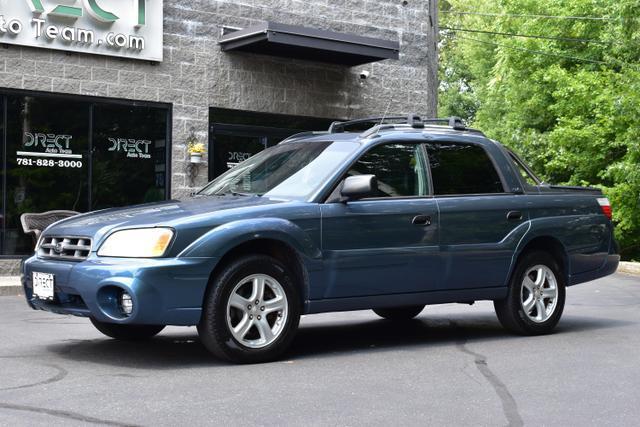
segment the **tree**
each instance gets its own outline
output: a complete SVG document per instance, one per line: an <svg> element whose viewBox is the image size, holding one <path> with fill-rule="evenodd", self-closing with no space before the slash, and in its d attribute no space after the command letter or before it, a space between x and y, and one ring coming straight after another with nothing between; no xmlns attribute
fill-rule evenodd
<svg viewBox="0 0 640 427"><path fill-rule="evenodd" d="M520 153L546 181L561 184L592 185L601 187L612 203L617 237L625 259L640 259L640 86L640 21L636 14L640 7L640 0L534 0L448 0L441 3L440 113L458 115Z"/></svg>

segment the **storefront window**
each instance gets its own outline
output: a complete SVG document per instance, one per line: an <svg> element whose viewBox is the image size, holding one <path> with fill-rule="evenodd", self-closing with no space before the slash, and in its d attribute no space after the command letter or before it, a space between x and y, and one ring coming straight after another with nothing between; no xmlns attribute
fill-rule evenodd
<svg viewBox="0 0 640 427"><path fill-rule="evenodd" d="M93 112L93 158L92 181L92 210L131 204L131 201L142 202L152 202L166 199L166 156L167 114L165 109L146 107L126 107L114 105L95 105ZM124 183L126 183L126 191L111 191Z"/></svg>
<svg viewBox="0 0 640 427"><path fill-rule="evenodd" d="M89 113L89 104L85 102L61 102L51 98L42 98L27 96L7 96L6 169L6 190L5 253L20 254L29 253L34 245L31 238L24 235L20 223L21 213L38 212L61 209L79 211L86 211L88 207L87 197Z"/></svg>
<svg viewBox="0 0 640 427"><path fill-rule="evenodd" d="M3 196L2 255L25 255L33 252L33 239L23 233L19 217L24 213L36 213L54 210L71 210L79 212L163 200L167 197L167 165L169 108L165 107L100 102L78 97L63 97L29 94L7 94L0 97L0 135L6 135L5 141L1 140L7 157L1 160L5 190Z"/></svg>

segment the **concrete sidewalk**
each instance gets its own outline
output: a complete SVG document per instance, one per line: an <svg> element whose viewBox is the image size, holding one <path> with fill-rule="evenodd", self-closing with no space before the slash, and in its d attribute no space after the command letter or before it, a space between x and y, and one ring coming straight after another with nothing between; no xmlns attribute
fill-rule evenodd
<svg viewBox="0 0 640 427"><path fill-rule="evenodd" d="M640 275L640 263L638 262L620 262L617 272L621 273L637 275Z"/></svg>
<svg viewBox="0 0 640 427"><path fill-rule="evenodd" d="M0 276L0 296L11 296L22 295L23 291L22 286L20 280L20 276Z"/></svg>

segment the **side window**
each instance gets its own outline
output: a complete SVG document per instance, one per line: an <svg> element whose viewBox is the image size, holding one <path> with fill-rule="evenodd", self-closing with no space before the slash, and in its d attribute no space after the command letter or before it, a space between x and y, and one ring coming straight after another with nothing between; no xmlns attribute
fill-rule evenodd
<svg viewBox="0 0 640 427"><path fill-rule="evenodd" d="M348 172L348 176L375 174L378 182L378 193L373 197L392 197L425 196L429 194L429 189L426 170L426 164L423 154L422 145L418 144L392 143L375 147L363 155L352 167Z"/></svg>
<svg viewBox="0 0 640 427"><path fill-rule="evenodd" d="M434 190L435 195L480 194L503 193L504 189L499 176L493 164L485 151L481 147L473 145L450 143L441 143L437 144L426 144L428 153Z"/></svg>
<svg viewBox="0 0 640 427"><path fill-rule="evenodd" d="M521 177L524 182L530 186L536 187L538 183L534 177L530 174L518 158L511 153L509 153L513 162Z"/></svg>

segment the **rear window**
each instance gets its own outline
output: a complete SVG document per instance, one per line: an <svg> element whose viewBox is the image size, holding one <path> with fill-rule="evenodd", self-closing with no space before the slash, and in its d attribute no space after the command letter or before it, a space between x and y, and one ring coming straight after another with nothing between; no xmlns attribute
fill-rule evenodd
<svg viewBox="0 0 640 427"><path fill-rule="evenodd" d="M524 163L516 154L509 150L509 154L521 177L525 183L532 187L538 185L540 181L539 180L527 167L525 167Z"/></svg>
<svg viewBox="0 0 640 427"><path fill-rule="evenodd" d="M434 191L435 195L485 194L503 193L504 189L499 176L493 164L484 149L475 145L451 143L432 143L426 145L428 153Z"/></svg>

